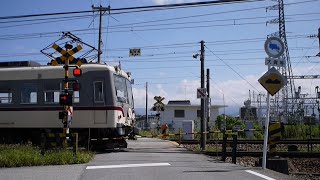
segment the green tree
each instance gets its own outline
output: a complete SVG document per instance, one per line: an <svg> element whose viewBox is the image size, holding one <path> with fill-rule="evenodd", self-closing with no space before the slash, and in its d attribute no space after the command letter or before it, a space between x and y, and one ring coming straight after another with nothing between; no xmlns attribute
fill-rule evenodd
<svg viewBox="0 0 320 180"><path fill-rule="evenodd" d="M228 116L226 116L226 129L228 130L232 130L234 126L238 125L242 127L240 128L244 128L244 124L240 121L234 117ZM224 115L219 115L218 117L217 115L217 120L215 121L215 125L216 129L221 129L221 128L225 122L225 120L223 119L225 119Z"/></svg>

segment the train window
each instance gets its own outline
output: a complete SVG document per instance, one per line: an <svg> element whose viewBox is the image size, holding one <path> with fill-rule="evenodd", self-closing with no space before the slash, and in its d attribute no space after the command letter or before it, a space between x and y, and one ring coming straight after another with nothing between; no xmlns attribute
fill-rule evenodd
<svg viewBox="0 0 320 180"><path fill-rule="evenodd" d="M119 102L128 103L128 94L126 84L126 79L120 76L116 75L114 75L114 79L116 94L118 103Z"/></svg>
<svg viewBox="0 0 320 180"><path fill-rule="evenodd" d="M24 86L21 90L21 103L26 104L36 104L37 102L37 91L36 87L28 86Z"/></svg>
<svg viewBox="0 0 320 180"><path fill-rule="evenodd" d="M104 102L103 89L103 82L94 82L94 101L97 102Z"/></svg>
<svg viewBox="0 0 320 180"><path fill-rule="evenodd" d="M79 91L72 91L73 93L73 103L79 103L80 102L80 98Z"/></svg>
<svg viewBox="0 0 320 180"><path fill-rule="evenodd" d="M8 104L12 103L12 92L1 92L0 90L0 104Z"/></svg>
<svg viewBox="0 0 320 180"><path fill-rule="evenodd" d="M128 92L128 96L129 104L133 105L133 98L132 89L131 82L128 80L126 80L127 90Z"/></svg>
<svg viewBox="0 0 320 180"><path fill-rule="evenodd" d="M44 93L45 103L59 103L59 97L60 93L57 89L57 91L51 90L53 91L45 91Z"/></svg>

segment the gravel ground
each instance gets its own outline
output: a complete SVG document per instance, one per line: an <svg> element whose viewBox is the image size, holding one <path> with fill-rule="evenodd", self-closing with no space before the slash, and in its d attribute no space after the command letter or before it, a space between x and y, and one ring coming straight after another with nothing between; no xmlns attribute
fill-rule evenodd
<svg viewBox="0 0 320 180"><path fill-rule="evenodd" d="M290 175L297 178L297 179L308 180L320 180L320 157L318 158L287 158L289 167L289 171ZM237 160L237 164L244 166L250 167L254 167L255 163L259 161L259 158L253 157L238 157ZM243 144L239 144L237 147L239 151L262 151L262 145ZM206 149L210 149L214 151L217 149L219 150L217 151L221 151L221 145L217 144L208 144ZM198 145L190 145L184 144L183 146L188 149L192 150L196 150L200 148ZM277 145L277 149L287 149L287 145ZM298 149L307 149L307 145L298 145ZM227 157L226 162L227 162L231 163L231 157ZM314 149L319 149L319 144L318 146L314 146ZM215 158L221 159L221 157L217 157Z"/></svg>

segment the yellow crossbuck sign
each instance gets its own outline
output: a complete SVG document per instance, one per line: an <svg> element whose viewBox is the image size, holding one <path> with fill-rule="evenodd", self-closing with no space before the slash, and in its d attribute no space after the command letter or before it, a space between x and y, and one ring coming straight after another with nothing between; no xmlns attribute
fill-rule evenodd
<svg viewBox="0 0 320 180"><path fill-rule="evenodd" d="M63 62L69 58L69 61L79 66L79 68L82 64L82 63L79 59L75 59L72 55L76 53L81 50L82 50L82 47L79 45L76 47L72 49L67 51L63 49L56 44L54 43L52 46L52 48L59 52L62 56L59 57L54 60L51 61L51 64L55 66L59 64L63 64Z"/></svg>

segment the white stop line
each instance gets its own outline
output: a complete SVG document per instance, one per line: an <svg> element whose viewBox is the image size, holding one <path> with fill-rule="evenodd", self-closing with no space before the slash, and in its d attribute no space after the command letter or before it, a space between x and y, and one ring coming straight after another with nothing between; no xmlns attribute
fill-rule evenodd
<svg viewBox="0 0 320 180"><path fill-rule="evenodd" d="M114 165L108 165L92 166L87 166L86 169L103 169L120 168L137 167L147 167L164 166L170 166L170 164L168 163L144 163L142 164L130 164Z"/></svg>
<svg viewBox="0 0 320 180"><path fill-rule="evenodd" d="M246 170L246 172L250 173L265 179L270 180L276 180L272 178L264 175L250 170Z"/></svg>

